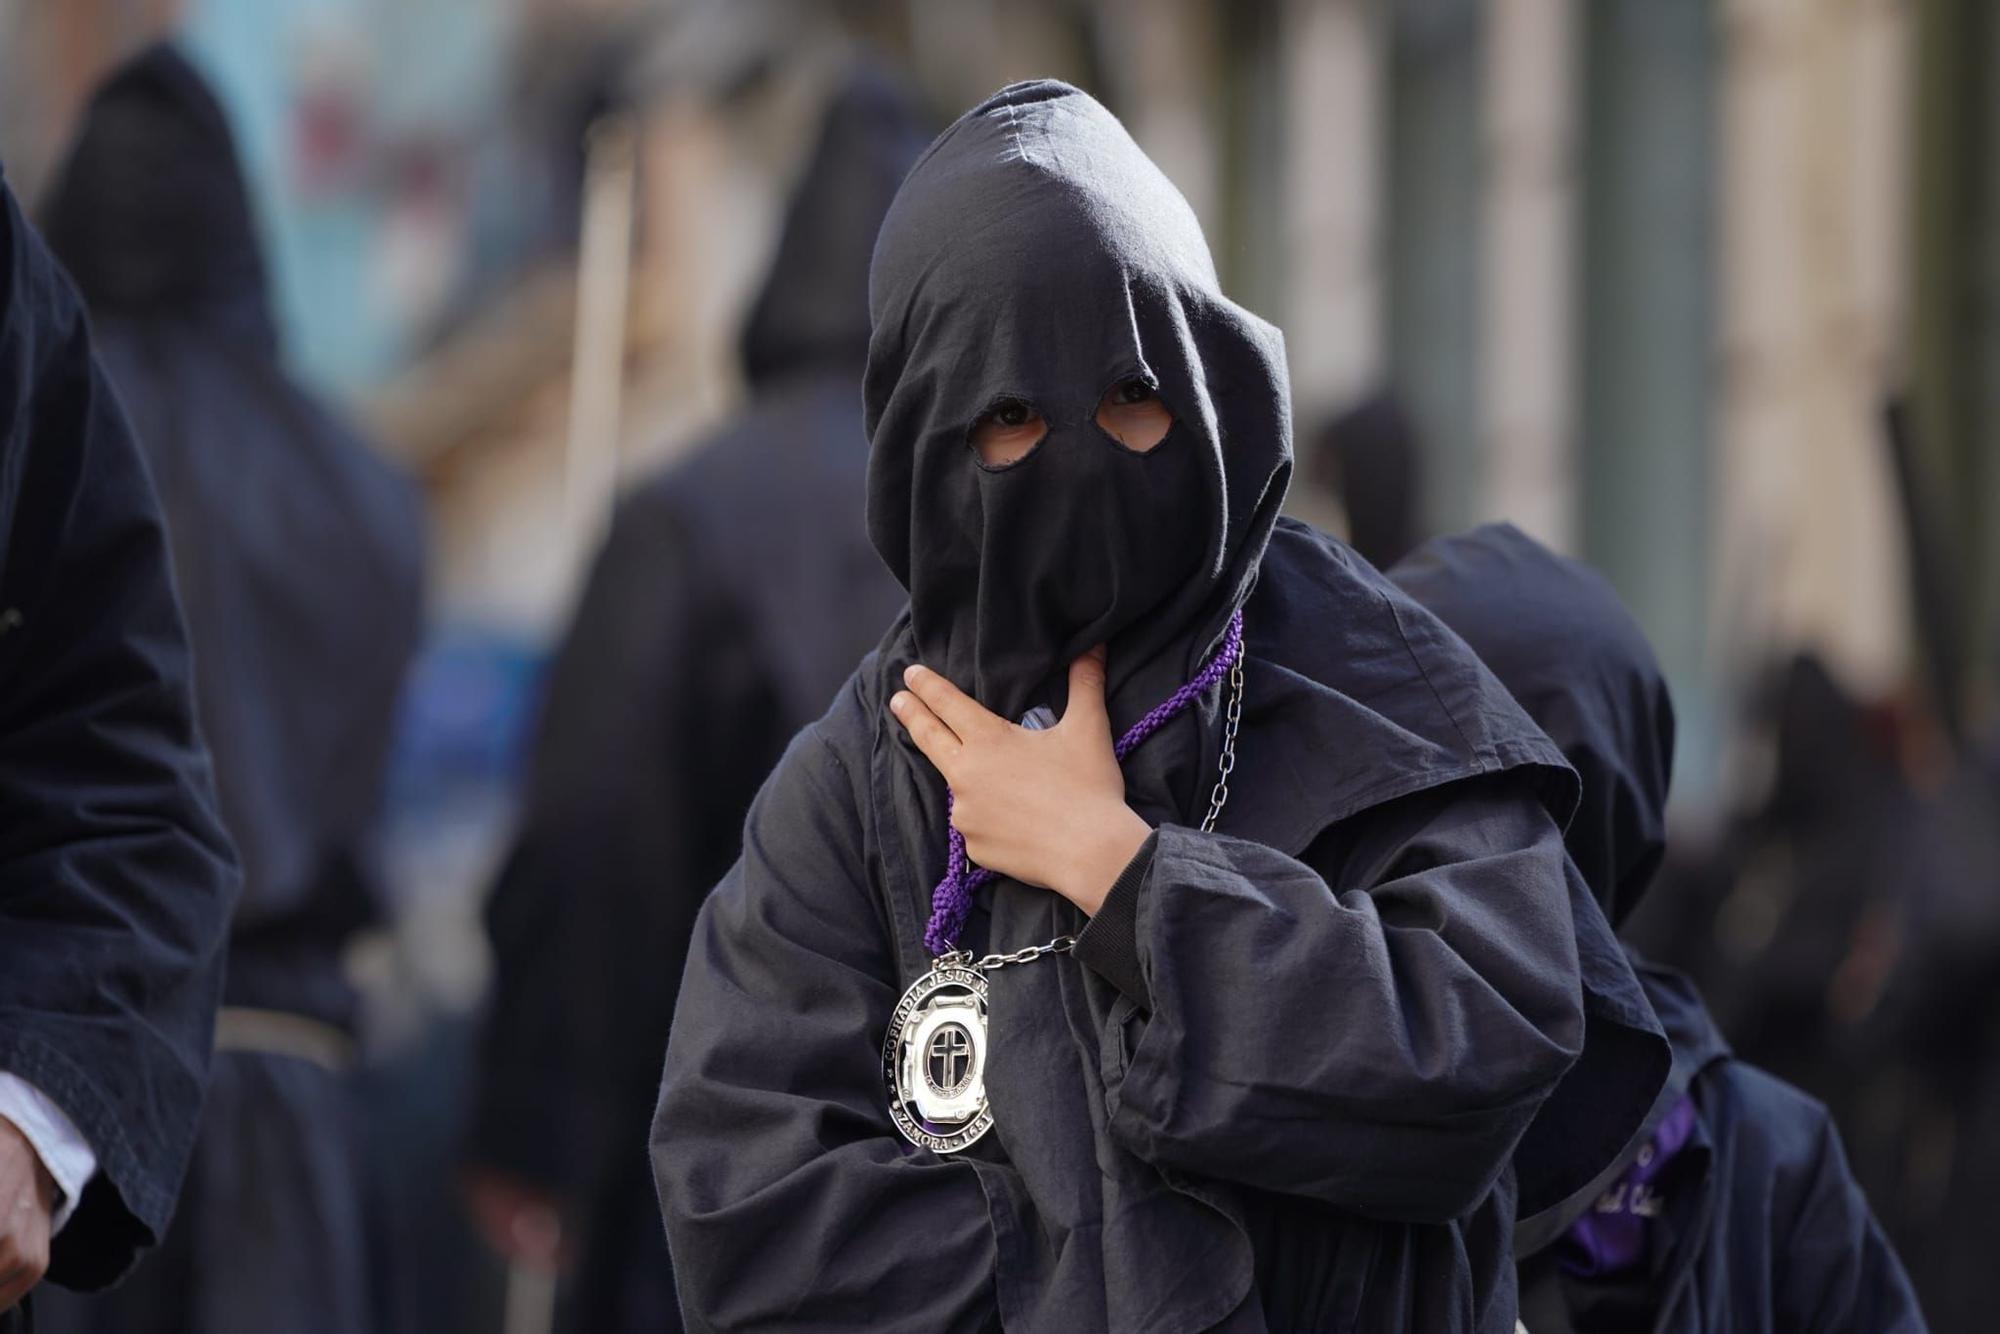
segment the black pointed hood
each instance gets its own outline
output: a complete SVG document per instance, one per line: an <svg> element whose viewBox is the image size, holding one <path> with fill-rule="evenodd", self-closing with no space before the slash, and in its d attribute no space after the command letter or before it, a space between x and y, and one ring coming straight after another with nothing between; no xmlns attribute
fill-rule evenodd
<svg viewBox="0 0 2000 1334"><path fill-rule="evenodd" d="M860 63L847 72L828 103L819 136L791 197L769 271L740 336L745 377L758 386L800 371L828 370L859 378L869 341L868 269L875 236L901 182L928 140L928 129L910 98L883 70Z"/></svg>
<svg viewBox="0 0 2000 1334"><path fill-rule="evenodd" d="M963 116L928 149L898 194L878 241L869 289L874 326L864 392L870 441L869 534L909 593L918 655L1005 717L1058 699L1067 662L1096 643L1109 641L1111 707L1164 698L1218 639L1227 616L1246 597L1291 476L1291 420L1282 335L1223 295L1200 225L1185 200L1103 106L1068 84L1040 81L1010 86ZM1148 382L1174 417L1174 427L1150 453L1127 450L1094 424L1105 392L1132 378ZM976 420L1003 399L1029 404L1048 423L1047 435L1027 457L1002 469L983 466L967 437Z"/></svg>
<svg viewBox="0 0 2000 1334"><path fill-rule="evenodd" d="M1584 565L1561 557L1504 523L1429 542L1394 570L1395 580L1464 639L1565 753L1581 780L1581 802L1566 837L1570 852L1612 925L1621 924L1648 887L1664 855L1675 724L1668 687L1649 642L1604 576Z"/></svg>
<svg viewBox="0 0 2000 1334"><path fill-rule="evenodd" d="M266 273L236 145L223 110L203 78L173 44L152 45L112 74L90 100L75 142L43 207L42 224L52 248L73 276L93 313L192 319L230 328L248 339L276 343Z"/></svg>

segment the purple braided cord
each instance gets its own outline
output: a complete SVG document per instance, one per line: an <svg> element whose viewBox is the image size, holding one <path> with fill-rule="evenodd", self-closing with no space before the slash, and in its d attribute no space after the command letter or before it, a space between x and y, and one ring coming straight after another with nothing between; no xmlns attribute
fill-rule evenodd
<svg viewBox="0 0 2000 1334"><path fill-rule="evenodd" d="M950 822L955 797L947 787L947 868L932 894L932 910L925 932L925 945L935 957L955 949L971 907L973 895L994 877L994 872L970 864L963 836ZM1174 694L1136 721L1114 745L1114 756L1122 763L1136 748L1228 674L1235 665L1243 649L1243 612L1238 608L1229 621L1222 644L1195 677L1176 690Z"/></svg>

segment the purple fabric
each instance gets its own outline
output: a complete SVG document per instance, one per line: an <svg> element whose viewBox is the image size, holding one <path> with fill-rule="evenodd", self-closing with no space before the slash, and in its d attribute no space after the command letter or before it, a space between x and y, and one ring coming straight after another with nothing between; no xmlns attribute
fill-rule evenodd
<svg viewBox="0 0 2000 1334"><path fill-rule="evenodd" d="M1634 1162L1599 1198L1590 1211L1574 1223L1564 1235L1559 1262L1568 1273L1582 1277L1601 1277L1615 1274L1643 1261L1647 1257L1649 1226L1662 1210L1664 1199L1653 1184L1690 1139L1696 1116L1693 1100L1684 1094L1662 1119Z"/></svg>
<svg viewBox="0 0 2000 1334"><path fill-rule="evenodd" d="M926 947L936 956L956 949L975 892L993 878L993 872L973 866L968 860L963 836L950 822L954 798L947 788L947 810L948 840L946 873L933 890L932 910L925 932ZM1243 650L1243 615L1240 609L1231 616L1222 644L1197 675L1133 724L1117 742L1113 752L1121 762L1142 743L1232 671Z"/></svg>

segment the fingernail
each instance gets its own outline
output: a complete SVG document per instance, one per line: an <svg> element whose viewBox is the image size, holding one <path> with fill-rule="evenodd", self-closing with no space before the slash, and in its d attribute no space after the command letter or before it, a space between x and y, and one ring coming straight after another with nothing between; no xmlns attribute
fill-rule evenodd
<svg viewBox="0 0 2000 1334"><path fill-rule="evenodd" d="M893 713L900 714L906 706L907 695L899 691L889 700L889 705Z"/></svg>
<svg viewBox="0 0 2000 1334"><path fill-rule="evenodd" d="M917 664L913 663L906 667L903 674L903 678L906 683L913 683L919 673L923 670L921 664Z"/></svg>

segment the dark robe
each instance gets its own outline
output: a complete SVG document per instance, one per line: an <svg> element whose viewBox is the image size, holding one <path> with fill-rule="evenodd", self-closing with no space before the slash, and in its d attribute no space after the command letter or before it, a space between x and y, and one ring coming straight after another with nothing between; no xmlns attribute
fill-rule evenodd
<svg viewBox="0 0 2000 1334"><path fill-rule="evenodd" d="M1925 797L1920 817L1905 830L1913 868L1890 903L1877 908L1855 940L1854 955L1887 943L1888 976L1875 981L1881 996L1848 1039L1878 1063L1840 1103L1828 1097L1837 1117L1851 1109L1854 1118L1841 1122L1864 1183L1909 1269L1930 1319L1941 1329L1976 1327L1991 1317L1992 1301L1983 1261L1992 1254L1988 1221L2000 1190L2000 1147L1990 1129L2000 1125L2000 879L2000 768L1990 742Z"/></svg>
<svg viewBox="0 0 2000 1334"><path fill-rule="evenodd" d="M795 741L751 809L742 856L704 906L690 948L654 1129L654 1164L689 1327L890 1330L1513 1329L1514 1150L1584 1042L1582 990L1559 831L1574 781L1556 751L1463 646L1343 545L1277 517L1290 471L1290 414L1280 335L1222 295L1193 214L1107 113L1077 90L1049 82L1013 86L960 119L915 167L882 229L871 284L869 527L912 602L824 717ZM1157 830L1121 880L1127 912L1086 921L1057 895L1001 878L979 894L961 944L1010 950L1083 930L1077 953L992 973L991 1135L950 1158L902 1141L889 1117L879 1051L897 996L931 964L924 933L946 848L945 785L884 707L908 662L935 666L1004 717L1060 698L1068 658L1108 639L1108 704L1115 735L1194 674L1240 607L1247 621L1246 698L1230 800L1213 834L1196 829L1217 769L1222 686L1156 733L1125 762L1126 800ZM1138 379L1175 421L1154 450L1130 450L1090 424L1100 394ZM968 446L967 431L998 401L1031 405L1048 432L1020 463L988 468Z"/></svg>
<svg viewBox="0 0 2000 1334"><path fill-rule="evenodd" d="M1770 671L1771 681L1753 700L1752 728L1768 729L1774 761L1769 789L1728 824L1712 847L1669 858L1661 888L1648 896L1626 933L1649 954L1689 973L1737 1055L1824 1100L1839 1128L1856 1178L1909 1270L1927 1316L1940 1329L1976 1328L1986 1321L1991 1299L1981 1264L1990 1253L1985 1221L2000 1183L2000 1151L1981 1127L1994 1124L2000 1080L2000 898L2000 790L1990 755L1937 767L1938 751L1904 743L1912 722L1921 736L1927 726L1894 703L1854 699L1819 660L1804 653Z"/></svg>
<svg viewBox="0 0 2000 1334"><path fill-rule="evenodd" d="M1925 1327L1907 1278L1848 1167L1827 1108L1766 1072L1733 1058L1691 982L1632 955L1640 982L1674 1049L1670 1093L1691 1098L1696 1116L1692 1137L1656 1182L1665 1207L1649 1226L1648 1251L1634 1268L1590 1277L1564 1271L1560 1244L1523 1265L1523 1317L1532 1331L1919 1331ZM1567 836L1571 855L1612 924L1621 924L1648 889L1663 857L1674 732L1671 698L1651 648L1606 581L1585 566L1557 557L1510 526L1498 525L1426 543L1390 573L1397 583L1463 637L1566 753L1582 780L1582 799Z"/></svg>
<svg viewBox="0 0 2000 1334"><path fill-rule="evenodd" d="M894 616L904 596L867 543L861 520L866 450L858 389L867 339L866 266L883 210L924 140L899 92L863 69L839 89L788 212L769 275L744 327L742 353L753 402L683 463L640 484L621 504L552 671L520 830L488 911L497 966L469 1155L565 1198L581 1236L564 1312L567 1327L592 1331L667 1330L679 1317L656 1197L642 1157L689 934L701 900L739 854L744 812L791 736L821 712Z"/></svg>
<svg viewBox="0 0 2000 1334"><path fill-rule="evenodd" d="M345 944L378 911L377 818L396 701L421 628L422 521L415 489L284 373L244 182L224 115L197 74L172 46L156 46L114 74L94 98L46 208L53 243L89 301L107 367L129 409L160 490L197 663L196 691L225 819L243 856L244 894L233 921L216 1078L190 1176L189 1200L159 1263L128 1288L73 1315L79 1327L115 1329L358 1331L375 1329L352 1092L343 1073L356 1003L340 962Z"/></svg>
<svg viewBox="0 0 2000 1334"><path fill-rule="evenodd" d="M192 1144L208 1071L226 922L238 888L235 864L216 812L210 766L194 726L189 648L171 582L167 544L151 482L127 421L93 352L80 301L0 182L0 618L0 1068L27 1080L59 1105L94 1151L98 1169L52 1248L51 1282L94 1289L119 1278L167 1227Z"/></svg>
<svg viewBox="0 0 2000 1334"><path fill-rule="evenodd" d="M1556 1251L1545 1252L1522 1267L1523 1317L1534 1334L1594 1331L1654 1331L1660 1334L1797 1330L1921 1334L1927 1327L1906 1274L1850 1171L1839 1134L1824 1104L1749 1063L1734 1058L1689 980L1672 970L1641 963L1640 979L1675 1048L1675 1086L1688 1091L1698 1112L1693 1137L1661 1180L1666 1203L1641 1272L1627 1279L1579 1278L1561 1273Z"/></svg>

